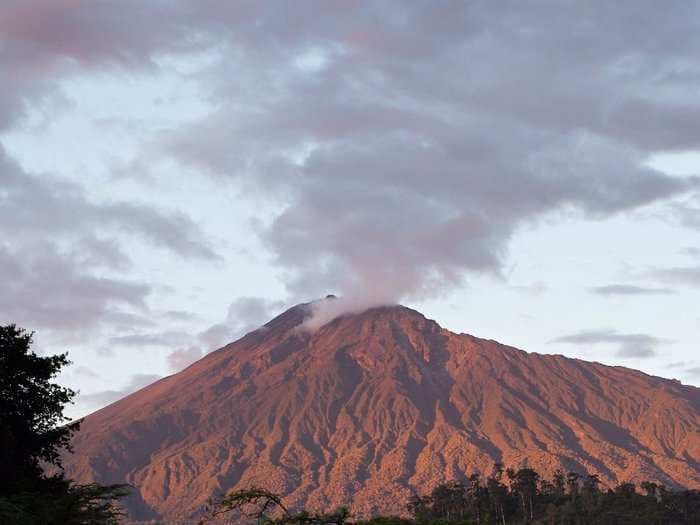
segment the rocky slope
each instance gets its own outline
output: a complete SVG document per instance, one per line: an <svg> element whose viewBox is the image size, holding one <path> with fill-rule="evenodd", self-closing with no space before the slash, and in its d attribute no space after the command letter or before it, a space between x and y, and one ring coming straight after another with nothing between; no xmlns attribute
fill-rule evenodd
<svg viewBox="0 0 700 525"><path fill-rule="evenodd" d="M256 484L283 493L288 504L320 509L347 503L358 513L400 512L411 491L427 492L434 484L476 471L489 473L495 461L514 467L528 465L547 474L558 468L598 473L605 483L653 479L670 485L700 488L700 389L631 370L552 355L538 355L463 334L454 334L406 307L386 307L340 317L311 334L299 328L310 308L300 304L234 343L212 353L180 373L161 380L89 416L75 440L75 453L66 458L67 473L84 481L128 482L139 488L129 504L133 518L190 516L215 492Z"/></svg>

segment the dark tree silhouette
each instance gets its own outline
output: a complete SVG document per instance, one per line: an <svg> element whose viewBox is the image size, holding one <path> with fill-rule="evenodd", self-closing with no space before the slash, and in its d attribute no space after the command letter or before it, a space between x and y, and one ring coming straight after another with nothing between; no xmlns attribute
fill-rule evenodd
<svg viewBox="0 0 700 525"><path fill-rule="evenodd" d="M482 484L478 475L469 476L467 485L451 482L434 488L428 496L415 495L409 500L408 509L417 525L522 524L582 525L663 525L700 524L700 491L694 490L673 491L655 483L645 482L640 485L645 494L638 493L633 483L623 483L611 489L603 490L598 475L556 472L551 480L544 479L530 468L504 470L501 465L496 465L491 476ZM509 482L507 486L502 483L504 471Z"/></svg>
<svg viewBox="0 0 700 525"><path fill-rule="evenodd" d="M314 513L304 510L292 514L284 505L280 496L266 489L257 487L251 488L233 491L210 502L205 510L205 516L199 521L200 525L226 517L234 519L237 523L247 518L260 525L346 525L350 517L349 509L342 507L330 513Z"/></svg>
<svg viewBox="0 0 700 525"><path fill-rule="evenodd" d="M543 479L536 471L528 468L504 470L503 466L496 465L491 476L484 480L476 474L467 477L465 483L453 481L436 486L427 496L413 495L407 503L412 519L390 516L377 516L367 520L354 520L346 508L329 513L300 510L291 512L277 495L264 489L255 488L232 492L219 501L210 517L227 517L229 523L256 523L260 525L520 525L528 524L546 525L700 525L700 491L692 490L672 491L656 483L646 482L641 484L644 494L637 492L635 484L623 483L611 489L601 489L601 483L596 475L556 472L552 480ZM509 481L508 485L503 484L504 473ZM568 492L563 489L568 484Z"/></svg>
<svg viewBox="0 0 700 525"><path fill-rule="evenodd" d="M76 392L52 382L63 367L69 364L67 354L40 356L31 351L32 335L12 324L0 327L0 463L4 469L0 481L0 523L36 525L69 524L102 524L115 523L121 514L114 504L115 500L126 495L126 485L101 486L96 484L79 485L63 477L60 455L64 450L70 450L70 438L79 428L80 422L67 423L70 419L63 415L64 406L71 402Z"/></svg>
<svg viewBox="0 0 700 525"><path fill-rule="evenodd" d="M199 522L201 524L218 518L223 515L237 514L245 518L251 518L260 523L269 520L268 514L277 510L281 511L285 515L288 513L286 508L283 504L280 496L263 488L253 487L247 489L234 491L222 497L212 499L205 510L206 514Z"/></svg>
<svg viewBox="0 0 700 525"><path fill-rule="evenodd" d="M0 495L28 488L45 480L41 463L60 467L60 449L68 448L71 435L79 428L79 422L60 426L69 420L63 414L63 407L73 399L75 392L51 382L63 367L69 364L66 354L44 357L31 353L32 335L14 325L0 326L0 460L7 474L0 479Z"/></svg>

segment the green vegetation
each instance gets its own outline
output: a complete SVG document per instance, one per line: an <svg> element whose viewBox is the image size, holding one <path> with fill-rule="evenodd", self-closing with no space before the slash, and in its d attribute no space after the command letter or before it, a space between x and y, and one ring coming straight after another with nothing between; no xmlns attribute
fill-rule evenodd
<svg viewBox="0 0 700 525"><path fill-rule="evenodd" d="M0 477L0 524L33 525L109 525L118 523L121 513L114 502L127 494L127 485L102 486L97 484L80 485L64 477L60 458L61 450L70 450L70 438L79 428L80 422L69 423L63 412L64 406L72 401L76 392L51 382L63 367L69 364L66 354L43 357L31 351L32 335L14 325L0 326L0 463L3 473Z"/></svg>

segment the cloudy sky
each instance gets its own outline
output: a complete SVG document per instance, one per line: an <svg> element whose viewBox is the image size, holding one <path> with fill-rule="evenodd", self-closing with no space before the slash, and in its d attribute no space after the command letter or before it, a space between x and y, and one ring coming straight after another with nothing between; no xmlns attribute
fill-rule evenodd
<svg viewBox="0 0 700 525"><path fill-rule="evenodd" d="M700 13L696 2L568 2L351 2L347 1L219 2L212 0L4 0L0 5L0 323L14 322L34 331L41 352L69 351L74 364L61 380L82 392L72 416L86 413L187 364L296 303L335 292L354 304L404 302L452 330L495 339L530 351L555 353L626 366L700 386Z"/></svg>

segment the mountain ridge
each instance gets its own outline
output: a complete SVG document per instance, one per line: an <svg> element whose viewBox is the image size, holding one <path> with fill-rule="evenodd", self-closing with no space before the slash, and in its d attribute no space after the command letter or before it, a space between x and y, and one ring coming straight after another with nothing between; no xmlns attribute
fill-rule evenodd
<svg viewBox="0 0 700 525"><path fill-rule="evenodd" d="M186 368L88 416L75 440L75 453L65 459L67 473L83 481L130 482L140 490L128 504L134 518L191 516L215 492L259 483L284 495L289 505L324 508L345 503L361 514L404 511L389 506L416 491L426 492L439 482L477 472L488 473L496 461L512 466L530 466L547 474L558 468L599 473L604 483L649 479L675 486L700 487L700 389L633 370L554 355L529 353L497 342L448 331L419 312L403 306L378 307L337 317L314 331L299 328L313 313L311 302L292 307L253 332L213 352Z"/></svg>

